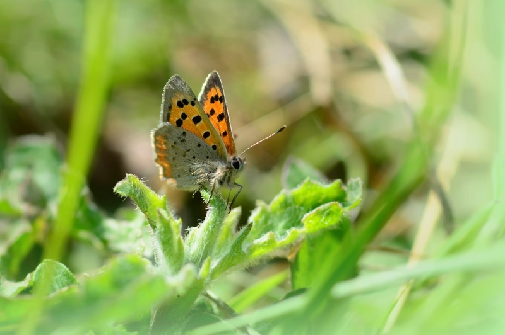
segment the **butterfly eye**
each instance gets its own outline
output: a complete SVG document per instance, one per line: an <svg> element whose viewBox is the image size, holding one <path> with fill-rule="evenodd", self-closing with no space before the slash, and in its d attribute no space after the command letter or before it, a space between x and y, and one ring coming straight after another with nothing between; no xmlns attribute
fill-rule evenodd
<svg viewBox="0 0 505 335"><path fill-rule="evenodd" d="M243 162L241 158L239 157L233 157L230 163L232 167L236 170L241 170L243 167Z"/></svg>

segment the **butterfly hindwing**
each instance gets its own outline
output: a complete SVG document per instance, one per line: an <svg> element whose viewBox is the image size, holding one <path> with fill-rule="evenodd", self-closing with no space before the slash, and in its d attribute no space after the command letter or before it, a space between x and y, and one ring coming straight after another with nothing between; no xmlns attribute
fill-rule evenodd
<svg viewBox="0 0 505 335"><path fill-rule="evenodd" d="M204 112L200 103L187 83L179 75L174 75L169 80L164 88L161 112L161 123L171 123L175 128L180 128L193 134L202 141L222 159L227 159L226 148L220 135Z"/></svg>
<svg viewBox="0 0 505 335"><path fill-rule="evenodd" d="M222 83L217 72L213 71L207 78L204 84L201 92L199 96L199 101L203 109L213 126L219 134L226 148L227 153L231 156L235 156L236 154L234 139L231 127Z"/></svg>
<svg viewBox="0 0 505 335"><path fill-rule="evenodd" d="M156 156L155 161L160 167L161 175L166 179L170 179L176 183L175 187L185 190L197 190L200 186L211 184L213 178L219 177L218 172L224 170L220 167L226 166L227 162L218 156L217 153L202 140L192 133L166 122L159 125L152 133L152 139Z"/></svg>

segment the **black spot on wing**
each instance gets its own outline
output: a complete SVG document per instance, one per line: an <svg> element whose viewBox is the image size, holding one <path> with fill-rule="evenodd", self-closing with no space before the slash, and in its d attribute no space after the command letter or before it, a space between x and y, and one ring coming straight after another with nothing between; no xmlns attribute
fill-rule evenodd
<svg viewBox="0 0 505 335"><path fill-rule="evenodd" d="M195 125L196 125L202 121L202 120L201 116L197 115L193 117L192 120Z"/></svg>

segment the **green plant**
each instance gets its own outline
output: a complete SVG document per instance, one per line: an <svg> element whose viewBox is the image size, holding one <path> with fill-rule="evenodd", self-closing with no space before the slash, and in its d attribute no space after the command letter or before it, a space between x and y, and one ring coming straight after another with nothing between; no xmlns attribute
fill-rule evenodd
<svg viewBox="0 0 505 335"><path fill-rule="evenodd" d="M291 161L286 169L286 178L289 189L281 192L269 205L259 202L244 227L236 228L241 208L235 208L228 213L227 205L220 195L210 198L207 192L201 191L209 206L205 220L182 236L181 221L174 218L164 196L157 195L132 174L116 185L115 191L120 195L130 197L144 215L151 231L154 265L136 253L135 234L125 235L120 223L96 211L92 211L93 203L84 195L71 236L89 243L99 243L101 248L114 249L119 237L129 254L115 256L109 259L104 267L82 278L76 278L66 266L57 261L45 260L21 281L13 280L22 272L20 267L33 245L37 235L41 233L36 224L27 226L24 232L13 236L4 253L0 255L0 266L3 270L0 288L3 312L0 316L0 324L3 330L15 329L30 312L29 306L38 300L31 293L39 287L43 290L44 307L38 330L47 331L55 330L72 331L127 329L169 333L202 325L202 315L212 316L215 320L229 316L223 308L226 304L215 297L210 299L206 291L210 283L233 270L242 269L274 256L286 255L307 236L333 234L343 235L349 231L351 221L359 209L362 193L360 180L351 180L345 188L340 181L322 182L307 180L307 172L299 169L300 162ZM23 212L12 195L25 192L11 192L32 177L34 190L38 187L46 192L39 201L47 206L57 201L56 191L60 182L58 170L62 163L50 140L20 141L12 146L7 157L7 172L0 181L9 192L1 197L4 205L2 215L10 215L14 221L25 219ZM309 264L301 260L294 263L298 286L310 280ZM54 213L48 213L43 206L35 216L46 219L49 226L55 221ZM44 164L30 170L30 160L34 153L38 154L37 162ZM50 188L40 182L52 181ZM136 326L124 325L137 320ZM49 285L43 286L46 279Z"/></svg>

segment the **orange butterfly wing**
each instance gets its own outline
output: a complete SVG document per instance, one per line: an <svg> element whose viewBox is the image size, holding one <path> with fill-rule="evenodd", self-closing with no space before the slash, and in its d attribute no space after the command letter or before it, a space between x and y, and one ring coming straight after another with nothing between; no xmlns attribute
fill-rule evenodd
<svg viewBox="0 0 505 335"><path fill-rule="evenodd" d="M173 75L166 84L164 88L161 112L161 123L168 122L174 126L179 127L192 133L202 140L211 148L216 152L217 156L227 161L226 148L218 132L212 124L203 110L201 105L191 89L183 79L177 75Z"/></svg>
<svg viewBox="0 0 505 335"><path fill-rule="evenodd" d="M224 94L223 86L217 71L213 71L207 78L202 88L202 90L199 96L199 100L208 118L220 136L228 154L231 156L236 156L235 144Z"/></svg>

